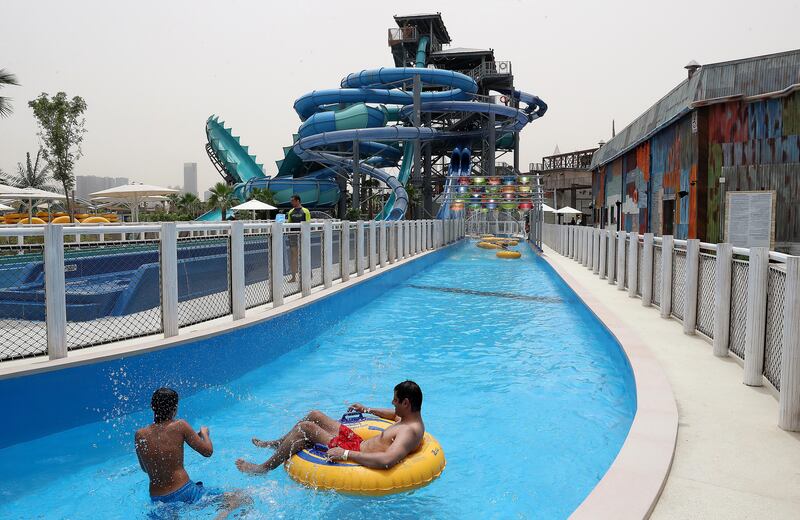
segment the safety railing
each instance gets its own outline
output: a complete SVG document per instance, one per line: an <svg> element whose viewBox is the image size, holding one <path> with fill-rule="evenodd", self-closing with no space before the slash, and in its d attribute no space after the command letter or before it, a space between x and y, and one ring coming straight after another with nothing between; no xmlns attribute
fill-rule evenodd
<svg viewBox="0 0 800 520"><path fill-rule="evenodd" d="M293 224L269 222L174 223L119 225L113 231L123 239L101 240L86 237L108 234L108 227L51 225L0 228L0 361L46 355L53 359L64 358L71 350L158 334L168 338L180 334L184 328L220 318L239 320L247 315L283 305L288 298L301 298L410 257L450 244L466 235L463 220L373 221L326 221Z"/></svg>
<svg viewBox="0 0 800 520"><path fill-rule="evenodd" d="M769 251L765 248L736 248L728 244L707 244L695 239L677 240L670 236L658 237L654 235L577 226L542 224L543 243L558 253L576 260L619 289L628 291L629 296L642 298L642 305L658 307L661 317L680 321L685 333L699 335L712 343L714 354L721 357L732 355L741 360L744 370L744 383L751 386L771 385L779 394L780 408L778 423L781 428L800 432L800 257Z"/></svg>

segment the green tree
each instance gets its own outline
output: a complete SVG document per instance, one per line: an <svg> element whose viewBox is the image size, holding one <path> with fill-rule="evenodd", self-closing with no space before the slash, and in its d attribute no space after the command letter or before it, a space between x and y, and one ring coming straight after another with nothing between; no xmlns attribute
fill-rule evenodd
<svg viewBox="0 0 800 520"><path fill-rule="evenodd" d="M15 75L9 72L5 69L0 69L0 88L11 85L18 86L19 84ZM13 110L10 104L10 98L4 97L0 97L0 117L7 117L11 114Z"/></svg>
<svg viewBox="0 0 800 520"><path fill-rule="evenodd" d="M54 179L62 184L67 203L67 208L70 216L74 217L73 210L74 200L70 200L70 193L74 186L74 178L73 171L75 163L82 155L81 144L83 139L85 120L82 116L87 108L86 102L80 97L76 96L69 100L64 92L60 92L51 98L44 92L36 99L27 104L32 108L39 125L40 130L38 134L44 144L45 159L50 163Z"/></svg>
<svg viewBox="0 0 800 520"><path fill-rule="evenodd" d="M179 198L177 206L181 212L185 212L195 218L199 213L202 204L199 198L195 194L191 193L186 193Z"/></svg>
<svg viewBox="0 0 800 520"><path fill-rule="evenodd" d="M277 207L277 203L275 200L275 192L272 191L266 188L253 188L250 192L250 199L259 201ZM270 219L270 211L264 211L262 212L258 212L260 216L263 213L265 219Z"/></svg>
<svg viewBox="0 0 800 520"><path fill-rule="evenodd" d="M51 191L55 189L50 183L50 165L44 160L43 151L41 148L37 151L34 161L31 160L31 154L27 151L25 166L21 163L17 163L17 174L11 176L9 180L17 187L22 188L33 188Z"/></svg>
<svg viewBox="0 0 800 520"><path fill-rule="evenodd" d="M272 191L266 188L253 188L250 193L250 200L257 200L261 202L275 206L277 206L275 199L275 192Z"/></svg>
<svg viewBox="0 0 800 520"><path fill-rule="evenodd" d="M171 193L166 196L169 206L169 212L175 212L180 204L180 195L176 193Z"/></svg>
<svg viewBox="0 0 800 520"><path fill-rule="evenodd" d="M223 221L227 215L227 210L240 201L234 196L233 188L223 182L218 182L215 186L210 189L211 196L208 202L210 207L220 209Z"/></svg>

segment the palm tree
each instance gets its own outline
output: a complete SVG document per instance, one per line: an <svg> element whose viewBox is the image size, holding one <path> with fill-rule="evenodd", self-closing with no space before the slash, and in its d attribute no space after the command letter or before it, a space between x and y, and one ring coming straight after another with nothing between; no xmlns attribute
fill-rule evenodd
<svg viewBox="0 0 800 520"><path fill-rule="evenodd" d="M275 200L275 193L267 188L253 188L250 192L250 199L259 201L277 207L277 204ZM263 213L267 216L264 218L270 219L270 211L265 211Z"/></svg>
<svg viewBox="0 0 800 520"><path fill-rule="evenodd" d="M50 183L50 165L44 162L43 151L40 147L33 162L31 159L31 155L28 151L26 154L26 164L18 163L17 174L10 177L10 181L17 187L22 188L27 188L27 187L51 191L57 190Z"/></svg>
<svg viewBox="0 0 800 520"><path fill-rule="evenodd" d="M184 193L178 201L178 206L182 211L187 213L194 217L198 215L201 202L197 196L192 193Z"/></svg>
<svg viewBox="0 0 800 520"><path fill-rule="evenodd" d="M180 196L176 193L171 193L166 197L169 204L169 212L175 213L178 209L180 202Z"/></svg>
<svg viewBox="0 0 800 520"><path fill-rule="evenodd" d="M5 69L0 69L0 89L4 86L11 85L18 86L19 84L15 75L9 72ZM0 97L0 117L8 117L13 111L10 104L10 98L4 97Z"/></svg>
<svg viewBox="0 0 800 520"><path fill-rule="evenodd" d="M227 209L239 202L237 198L235 198L233 188L223 182L218 182L215 186L210 189L211 196L208 202L211 207L220 209L221 213L221 217L224 221L227 215Z"/></svg>
<svg viewBox="0 0 800 520"><path fill-rule="evenodd" d="M257 200L261 202L275 206L277 206L275 199L275 192L272 191L266 188L253 188L250 193L251 200Z"/></svg>

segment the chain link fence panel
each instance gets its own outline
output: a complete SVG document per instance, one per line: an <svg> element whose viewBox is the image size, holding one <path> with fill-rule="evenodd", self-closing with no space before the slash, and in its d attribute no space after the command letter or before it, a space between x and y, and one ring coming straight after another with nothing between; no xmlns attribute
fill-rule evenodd
<svg viewBox="0 0 800 520"><path fill-rule="evenodd" d="M337 229L332 231L332 272L331 279L336 280L341 278L342 268L342 250L341 246L342 242L342 231Z"/></svg>
<svg viewBox="0 0 800 520"><path fill-rule="evenodd" d="M310 233L311 277L311 287L313 288L323 284L323 231L311 231Z"/></svg>
<svg viewBox="0 0 800 520"><path fill-rule="evenodd" d="M636 245L637 247L637 286L636 293L640 298L642 295L642 289L643 267L643 244L637 241Z"/></svg>
<svg viewBox="0 0 800 520"><path fill-rule="evenodd" d="M178 238L178 321L180 327L186 326L221 317L231 313L231 306L229 264L229 238L224 236L201 238Z"/></svg>
<svg viewBox="0 0 800 520"><path fill-rule="evenodd" d="M43 355L47 354L47 340L45 319L44 273L43 268L44 256L42 244L0 247L0 361Z"/></svg>
<svg viewBox="0 0 800 520"><path fill-rule="evenodd" d="M659 245L654 245L653 256L653 275L652 279L653 283L652 294L652 301L655 306L660 307L661 297L661 282L662 276L661 269L662 247Z"/></svg>
<svg viewBox="0 0 800 520"><path fill-rule="evenodd" d="M349 234L349 241L348 245L349 249L349 274L355 274L357 271L357 233L355 225L350 225L350 229L347 231Z"/></svg>
<svg viewBox="0 0 800 520"><path fill-rule="evenodd" d="M364 256L364 266L365 270L369 270L370 248L370 238L369 227L365 225L363 236L363 240L364 246L363 250Z"/></svg>
<svg viewBox="0 0 800 520"><path fill-rule="evenodd" d="M764 375L776 389L780 390L781 369L783 350L783 336L786 274L785 270L775 265L770 264L768 278L765 349L764 354Z"/></svg>
<svg viewBox="0 0 800 520"><path fill-rule="evenodd" d="M741 359L745 359L745 338L747 295L748 269L748 262L740 260L734 259L732 265L730 328L729 350Z"/></svg>
<svg viewBox="0 0 800 520"><path fill-rule="evenodd" d="M245 305L247 309L272 302L271 271L272 255L271 234L267 233L247 234L244 238L245 262Z"/></svg>
<svg viewBox="0 0 800 520"><path fill-rule="evenodd" d="M697 330L706 336L713 339L715 304L716 259L715 255L700 253L699 258L698 284L697 303L697 315L696 326Z"/></svg>
<svg viewBox="0 0 800 520"><path fill-rule="evenodd" d="M301 261L300 230L286 229L283 237L284 253L284 259L283 296L287 297L301 292L300 271Z"/></svg>
<svg viewBox="0 0 800 520"><path fill-rule="evenodd" d="M67 347L71 350L163 332L161 309L160 241L154 240L98 247L75 244L65 245L64 258L66 304L66 335Z"/></svg>
<svg viewBox="0 0 800 520"><path fill-rule="evenodd" d="M672 276L671 314L682 321L684 317L684 306L686 295L686 267L687 262L685 250L673 249Z"/></svg>

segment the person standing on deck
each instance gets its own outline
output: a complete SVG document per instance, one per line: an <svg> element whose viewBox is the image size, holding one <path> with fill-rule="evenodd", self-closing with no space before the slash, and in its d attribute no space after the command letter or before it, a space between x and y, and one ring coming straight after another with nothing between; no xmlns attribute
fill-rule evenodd
<svg viewBox="0 0 800 520"><path fill-rule="evenodd" d="M301 197L297 194L293 194L291 198L292 209L287 214L287 221L290 223L299 223L311 220L310 211L301 205ZM299 250L299 236L296 234L289 234L290 262L290 267L292 275L289 281L293 282L297 281Z"/></svg>

